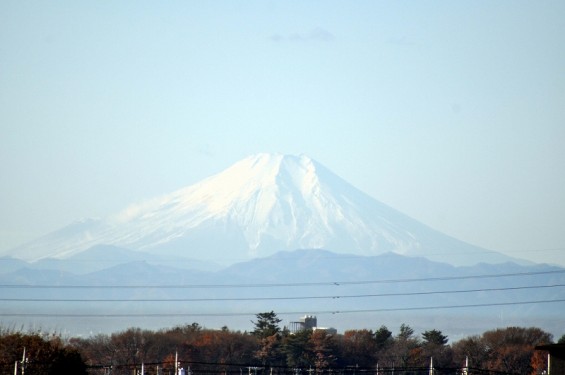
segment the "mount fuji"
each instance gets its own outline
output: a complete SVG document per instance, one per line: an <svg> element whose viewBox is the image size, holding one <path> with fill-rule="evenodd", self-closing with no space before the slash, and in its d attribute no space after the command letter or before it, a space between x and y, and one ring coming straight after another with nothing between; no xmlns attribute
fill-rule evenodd
<svg viewBox="0 0 565 375"><path fill-rule="evenodd" d="M225 170L198 183L160 197L132 205L122 211L102 219L82 220L9 251L5 254L31 262L48 258L65 259L77 255L97 246L106 245L146 253L213 261L228 264L274 254L282 250L311 249L324 249L344 254L361 255L376 255L391 252L407 256L424 257L458 266L479 263L502 263L513 259L498 253L477 247L440 233L376 200L351 185L317 162L304 155L259 154L245 158Z"/></svg>

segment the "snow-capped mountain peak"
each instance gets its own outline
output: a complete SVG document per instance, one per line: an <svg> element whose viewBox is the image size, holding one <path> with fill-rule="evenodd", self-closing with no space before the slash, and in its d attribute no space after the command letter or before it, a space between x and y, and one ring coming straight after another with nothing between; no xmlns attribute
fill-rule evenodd
<svg viewBox="0 0 565 375"><path fill-rule="evenodd" d="M250 254L258 254L264 237L280 239L292 248L313 247L324 247L324 237L333 233L331 222L332 218L343 218L340 207L328 193L317 173L319 166L311 159L306 156L293 156L277 154L259 154L244 159L219 174L208 178L196 184L151 201L133 205L113 217L111 221L117 224L133 226L146 232L156 229L169 233L169 239L181 237L189 230L213 221L239 227L248 244ZM151 244L137 244L133 246L141 249L155 245ZM122 243L121 246L131 246L131 243Z"/></svg>
<svg viewBox="0 0 565 375"><path fill-rule="evenodd" d="M132 205L108 218L77 223L16 249L14 253L27 260L54 257L64 258L99 244L113 245L134 250L172 254L201 259L227 262L269 255L281 250L320 248L340 252L369 255L391 251L408 255L422 255L456 264L474 263L468 254L476 253L477 248L441 234L366 195L306 155L259 154L245 158L223 171L200 182L154 199ZM494 253L484 251L494 258L502 257Z"/></svg>

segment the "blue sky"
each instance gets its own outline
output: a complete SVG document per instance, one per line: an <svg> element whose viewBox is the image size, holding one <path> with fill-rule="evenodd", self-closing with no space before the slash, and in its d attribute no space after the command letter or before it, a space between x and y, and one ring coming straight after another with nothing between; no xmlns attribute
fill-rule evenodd
<svg viewBox="0 0 565 375"><path fill-rule="evenodd" d="M445 233L480 246L536 261L565 263L565 1L171 1L160 2L6 1L0 3L0 252L82 218L104 216L133 203L183 187L218 172L242 158L257 152L306 153L373 197Z"/></svg>

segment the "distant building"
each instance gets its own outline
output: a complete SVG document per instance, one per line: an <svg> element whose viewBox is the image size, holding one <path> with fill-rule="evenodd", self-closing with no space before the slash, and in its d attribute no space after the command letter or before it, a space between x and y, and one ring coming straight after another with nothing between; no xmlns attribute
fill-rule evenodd
<svg viewBox="0 0 565 375"><path fill-rule="evenodd" d="M541 350L549 352L548 363L548 375L558 375L565 374L565 344L549 344L547 345L542 345L534 347L537 350Z"/></svg>
<svg viewBox="0 0 565 375"><path fill-rule="evenodd" d="M329 327L328 328L324 327L317 327L317 320L316 316L306 315L302 317L298 321L290 322L289 329L290 333L296 333L303 330L313 330L311 331L321 330L325 331L330 334L337 334L337 329Z"/></svg>
<svg viewBox="0 0 565 375"><path fill-rule="evenodd" d="M317 320L316 316L306 315L299 319L299 321L290 322L290 324L289 329L291 333L295 333L304 330L315 329L317 326Z"/></svg>

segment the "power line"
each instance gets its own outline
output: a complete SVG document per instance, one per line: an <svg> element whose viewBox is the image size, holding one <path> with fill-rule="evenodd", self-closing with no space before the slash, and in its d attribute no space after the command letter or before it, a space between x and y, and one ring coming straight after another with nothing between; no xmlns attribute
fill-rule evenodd
<svg viewBox="0 0 565 375"><path fill-rule="evenodd" d="M512 287L488 288L473 289L412 292L386 293L368 294L344 295L308 296L276 297L242 297L220 298L166 298L156 299L152 298L130 299L87 299L65 298L0 298L0 301L7 302L181 302L234 301L254 301L277 300L296 300L319 299L341 299L360 298L383 297L409 296L443 294L453 294L498 291L520 290L565 287L565 284L555 284L551 285L524 286Z"/></svg>
<svg viewBox="0 0 565 375"><path fill-rule="evenodd" d="M558 274L565 273L565 268L560 270L527 272L520 272L500 274L491 274L456 276L431 277L421 278L408 278L358 281L338 281L316 282L278 283L252 283L230 284L189 284L151 285L147 284L143 285L45 285L13 284L1 284L0 288L41 289L149 289L208 289L231 288L260 288L283 287L333 286L399 283L420 282L477 279L494 278L528 276L547 274Z"/></svg>
<svg viewBox="0 0 565 375"><path fill-rule="evenodd" d="M565 299L556 299L554 300L544 300L522 301L490 303L459 305L447 305L414 307L387 308L352 310L301 311L279 312L276 315L290 315L313 314L317 315L328 314L333 314L371 313L384 312L413 311L420 310L430 310L451 309L502 306L508 306L537 304L560 303L565 302ZM148 313L132 314L134 313L122 314L115 313L109 314L86 314L82 313L78 314L60 313L0 313L0 317L35 317L58 318L151 318L174 317L219 317L242 316L255 316L256 312L240 312L238 313Z"/></svg>

